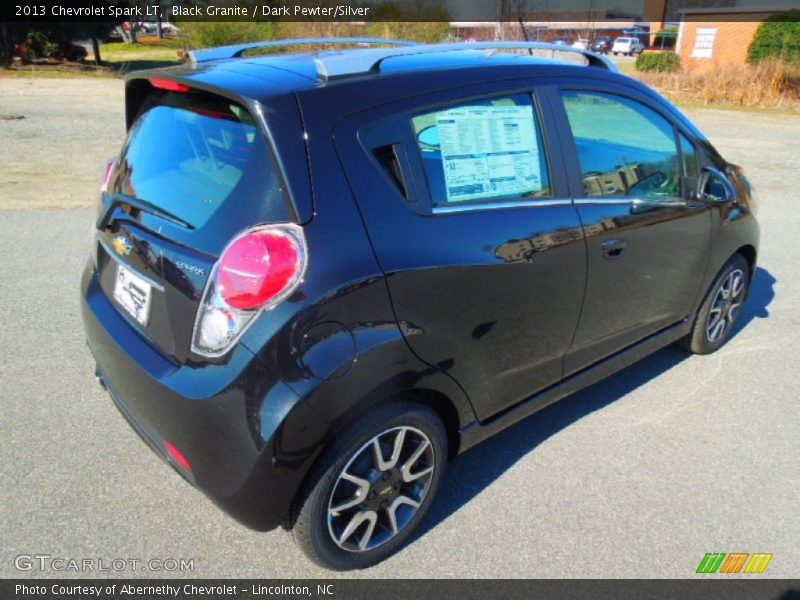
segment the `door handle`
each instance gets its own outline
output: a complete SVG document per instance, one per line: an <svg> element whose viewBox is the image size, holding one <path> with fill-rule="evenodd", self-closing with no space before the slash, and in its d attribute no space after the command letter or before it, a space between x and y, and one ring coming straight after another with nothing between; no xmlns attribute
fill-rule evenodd
<svg viewBox="0 0 800 600"><path fill-rule="evenodd" d="M627 246L627 241L621 237L604 241L601 245L602 247L604 258L609 259L613 259L620 258L623 254Z"/></svg>

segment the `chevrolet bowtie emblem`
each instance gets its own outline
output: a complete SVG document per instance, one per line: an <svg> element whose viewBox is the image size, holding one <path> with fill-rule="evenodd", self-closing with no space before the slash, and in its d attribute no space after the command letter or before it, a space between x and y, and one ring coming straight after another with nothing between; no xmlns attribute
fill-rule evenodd
<svg viewBox="0 0 800 600"><path fill-rule="evenodd" d="M124 255L128 255L132 248L132 244L128 238L123 234L117 234L112 241L112 245L115 250L118 254Z"/></svg>

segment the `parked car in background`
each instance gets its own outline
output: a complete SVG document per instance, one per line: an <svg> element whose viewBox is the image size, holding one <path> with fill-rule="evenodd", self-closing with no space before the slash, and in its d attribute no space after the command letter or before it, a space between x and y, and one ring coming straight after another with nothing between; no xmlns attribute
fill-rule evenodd
<svg viewBox="0 0 800 600"><path fill-rule="evenodd" d="M585 38L579 38L573 42L572 47L574 47L580 49L587 49L589 46L589 40Z"/></svg>
<svg viewBox="0 0 800 600"><path fill-rule="evenodd" d="M758 234L753 192L741 168L727 162L693 124L666 99L638 81L621 75L610 59L568 46L557 51L586 55L587 65L496 51L542 48L542 44L506 43L420 45L394 40L403 47L240 57L245 50L303 43L284 41L194 50L191 66L128 73L126 84L127 141L107 166L96 207L92 248L80 283L83 324L98 378L129 423L164 460L226 512L254 530L289 529L300 548L315 562L333 569L364 568L393 554L414 534L441 486L474 485L442 477L449 459L554 402L676 341L697 355L715 352L733 336L756 265ZM500 508L490 516L500 528L513 527ZM86 434L104 423L87 423Z"/></svg>
<svg viewBox="0 0 800 600"><path fill-rule="evenodd" d="M157 34L157 21L146 20L138 23L138 28L139 32L149 34ZM179 35L181 31L179 27L170 22L162 21L161 26L163 35L168 36Z"/></svg>
<svg viewBox="0 0 800 600"><path fill-rule="evenodd" d="M632 56L640 53L645 49L643 44L637 37L619 37L613 42L612 51L614 55L622 54Z"/></svg>
<svg viewBox="0 0 800 600"><path fill-rule="evenodd" d="M610 52L614 42L613 38L609 37L602 37L600 38L596 38L591 45L591 50L597 53L602 54L607 54Z"/></svg>
<svg viewBox="0 0 800 600"><path fill-rule="evenodd" d="M568 38L560 37L562 38L557 38L551 43L558 45L570 45L570 41L569 38Z"/></svg>

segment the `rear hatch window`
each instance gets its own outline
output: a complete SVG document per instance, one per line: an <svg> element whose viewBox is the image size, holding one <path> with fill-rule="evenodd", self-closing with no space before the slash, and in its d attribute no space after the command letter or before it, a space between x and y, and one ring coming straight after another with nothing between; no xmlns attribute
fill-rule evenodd
<svg viewBox="0 0 800 600"><path fill-rule="evenodd" d="M243 229L259 224L291 221L291 214L270 145L256 120L244 105L218 95L192 90L177 92L152 88L139 109L110 179L98 213L107 216L101 220L96 255L98 277L102 291L122 317L164 355L179 364L191 360L190 343L197 308L214 263L228 242Z"/></svg>
<svg viewBox="0 0 800 600"><path fill-rule="evenodd" d="M251 114L241 105L221 97L199 92L189 93L164 92L152 95L145 101L127 139L109 187L110 196L118 193L147 201L189 228L198 229L205 226L222 210L239 212L242 223L249 224L248 217L259 220L285 220L289 218L287 207L264 137Z"/></svg>

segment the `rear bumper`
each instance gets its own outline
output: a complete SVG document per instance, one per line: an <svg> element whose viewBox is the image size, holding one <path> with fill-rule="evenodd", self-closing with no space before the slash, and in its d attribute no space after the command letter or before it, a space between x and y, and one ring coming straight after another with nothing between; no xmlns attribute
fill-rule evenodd
<svg viewBox="0 0 800 600"><path fill-rule="evenodd" d="M158 353L119 313L102 291L90 263L81 281L82 315L87 342L97 362L97 374L103 381L116 405L131 425L154 451L227 513L248 527L259 530L273 529L285 521L296 493L308 469L327 440L328 426L318 415L304 406L295 393L276 373L258 360L240 344L224 364L178 366ZM190 469L183 468L167 451L167 440L189 461Z"/></svg>

